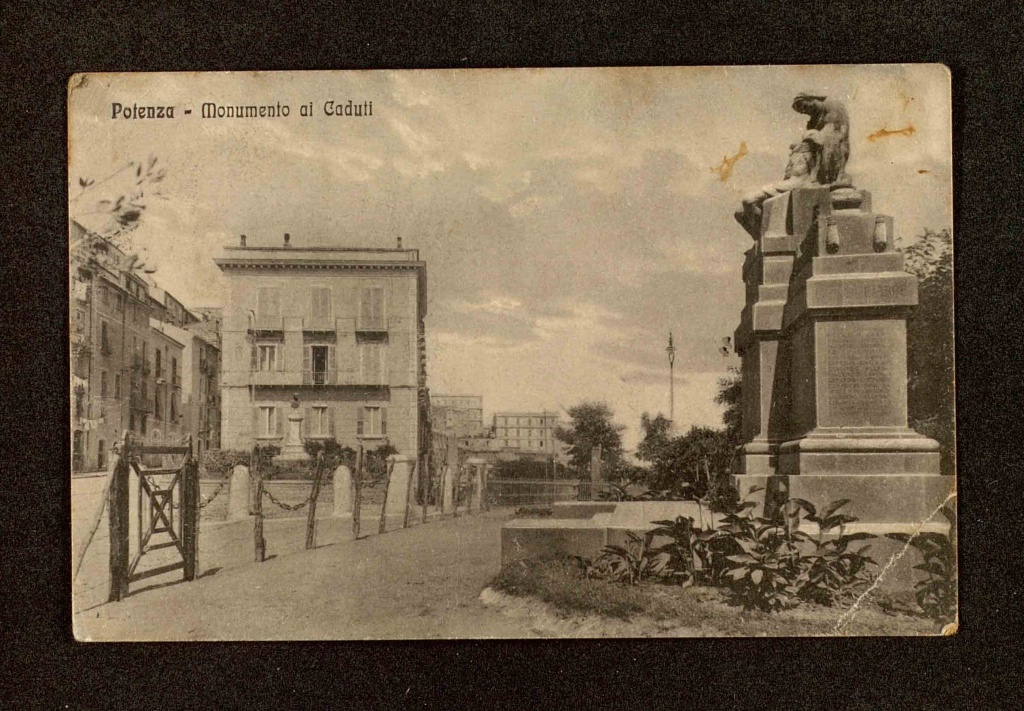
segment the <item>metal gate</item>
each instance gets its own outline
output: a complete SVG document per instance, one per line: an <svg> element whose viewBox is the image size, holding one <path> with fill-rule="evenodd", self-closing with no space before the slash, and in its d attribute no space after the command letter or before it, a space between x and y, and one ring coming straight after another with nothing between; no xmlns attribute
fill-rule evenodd
<svg viewBox="0 0 1024 711"><path fill-rule="evenodd" d="M185 446L146 446L132 442L126 433L109 492L110 551L111 587L109 601L118 601L127 596L130 584L144 579L182 569L184 581L195 579L196 562L199 486L198 465L192 454L192 440L190 435ZM180 462L170 467L145 468L144 458L152 455L181 456ZM142 564L148 555L164 549L173 550L175 560L149 568ZM137 543L135 554L129 560L131 548L131 492L133 480L136 485L135 528Z"/></svg>

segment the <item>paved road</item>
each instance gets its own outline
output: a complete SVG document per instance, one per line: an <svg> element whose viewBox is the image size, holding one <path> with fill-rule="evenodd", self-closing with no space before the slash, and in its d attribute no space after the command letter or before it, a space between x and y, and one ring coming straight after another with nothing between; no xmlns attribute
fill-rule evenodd
<svg viewBox="0 0 1024 711"><path fill-rule="evenodd" d="M140 591L120 603L106 604L74 615L76 636L83 640L254 640L483 638L536 636L525 624L480 604L479 593L500 568L500 525L513 516L507 509L440 522L436 521L360 540L334 543L312 550L281 554L262 563L210 571L193 583L175 583ZM248 540L251 547L251 526L235 537Z"/></svg>

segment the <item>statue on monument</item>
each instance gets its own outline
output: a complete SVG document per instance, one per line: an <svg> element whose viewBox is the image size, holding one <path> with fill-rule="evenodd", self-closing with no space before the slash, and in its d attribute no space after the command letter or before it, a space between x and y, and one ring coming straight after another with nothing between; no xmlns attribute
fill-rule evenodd
<svg viewBox="0 0 1024 711"><path fill-rule="evenodd" d="M849 119L845 106L838 100L801 93L793 101L792 108L799 113L805 114L810 118L800 142L790 145L791 152L783 180L762 187L745 195L742 201L742 208L735 213L735 218L755 240L759 237L762 207L765 200L790 191L798 187L824 187L839 188L852 186L844 168L849 157Z"/></svg>

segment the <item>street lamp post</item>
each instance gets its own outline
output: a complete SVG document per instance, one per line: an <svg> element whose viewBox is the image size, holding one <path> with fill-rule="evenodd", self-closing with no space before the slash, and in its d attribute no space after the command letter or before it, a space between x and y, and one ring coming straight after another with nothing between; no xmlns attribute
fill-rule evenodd
<svg viewBox="0 0 1024 711"><path fill-rule="evenodd" d="M670 368L670 418L669 416L670 428L674 423L674 361L676 349L673 344L673 336L671 330L669 334L668 346L666 349L668 356Z"/></svg>

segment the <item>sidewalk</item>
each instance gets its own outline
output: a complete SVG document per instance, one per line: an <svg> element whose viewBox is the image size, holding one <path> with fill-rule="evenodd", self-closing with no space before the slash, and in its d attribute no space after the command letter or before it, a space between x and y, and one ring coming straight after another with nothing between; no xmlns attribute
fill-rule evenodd
<svg viewBox="0 0 1024 711"><path fill-rule="evenodd" d="M500 526L512 517L512 510L503 509L456 519L433 521L352 542L349 519L324 519L319 522L317 549L302 551L305 523L299 520L266 521L267 561L218 569L218 555L229 561L252 551L252 521L225 524L204 533L208 546L200 555L200 578L190 583L170 582L135 592L120 603L104 604L74 615L76 638L85 641L406 639L516 637L534 636L522 624L482 605L478 598L482 589L500 568ZM376 518L363 521L363 529L376 535Z"/></svg>

